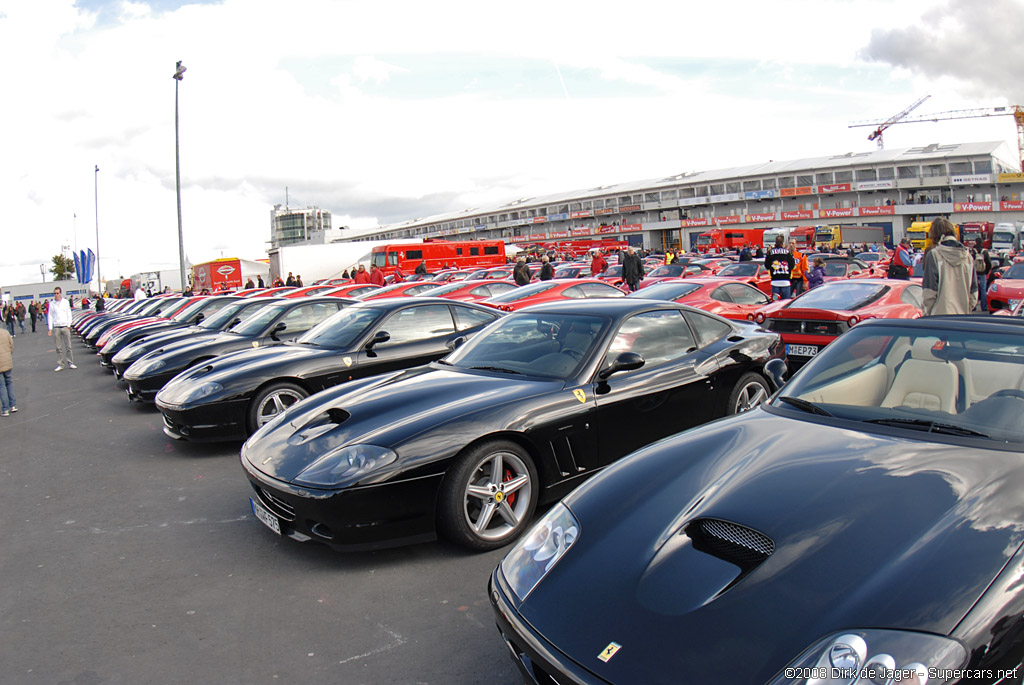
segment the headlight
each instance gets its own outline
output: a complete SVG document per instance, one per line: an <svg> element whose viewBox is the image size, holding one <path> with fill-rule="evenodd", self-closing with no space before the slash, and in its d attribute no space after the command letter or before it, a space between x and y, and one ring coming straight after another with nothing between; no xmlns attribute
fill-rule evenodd
<svg viewBox="0 0 1024 685"><path fill-rule="evenodd" d="M180 389L176 394L180 395L180 400L175 404L184 404L205 398L223 391L223 386L215 382L206 382L202 383L191 383ZM184 394L180 390L185 390Z"/></svg>
<svg viewBox="0 0 1024 685"><path fill-rule="evenodd" d="M397 458L397 454L390 449L368 444L358 444L345 447L322 456L295 477L294 483L316 486L333 486L356 479L380 467L393 463Z"/></svg>
<svg viewBox="0 0 1024 685"><path fill-rule="evenodd" d="M999 292L998 291L998 284L997 282L993 282L988 288L988 292L995 293Z"/></svg>
<svg viewBox="0 0 1024 685"><path fill-rule="evenodd" d="M142 375L152 373L166 366L167 362L163 359L153 359L145 361L140 360L132 364L126 372L125 376L129 375L134 378L140 378Z"/></svg>
<svg viewBox="0 0 1024 685"><path fill-rule="evenodd" d="M874 629L858 629L832 635L818 642L791 663L771 681L769 685L799 684L814 685L832 685L905 683L920 685L927 683L939 684L959 680L964 673L958 671L968 659L966 649L957 641L936 635L906 631Z"/></svg>
<svg viewBox="0 0 1024 685"><path fill-rule="evenodd" d="M524 600L549 571L574 543L579 534L579 524L568 508L560 502L549 511L513 549L501 562L501 570L504 577L519 600Z"/></svg>

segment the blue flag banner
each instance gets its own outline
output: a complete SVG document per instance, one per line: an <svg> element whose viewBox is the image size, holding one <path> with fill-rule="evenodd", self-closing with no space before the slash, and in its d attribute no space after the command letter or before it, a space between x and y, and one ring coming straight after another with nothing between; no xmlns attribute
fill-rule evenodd
<svg viewBox="0 0 1024 685"><path fill-rule="evenodd" d="M82 281L81 276L82 272L82 268L81 255L77 252L73 252L73 256L74 268L77 280L80 284Z"/></svg>
<svg viewBox="0 0 1024 685"><path fill-rule="evenodd" d="M83 276L81 282L87 284L91 282L93 275L96 259L95 253L90 248L87 252L83 251L82 259L83 265Z"/></svg>

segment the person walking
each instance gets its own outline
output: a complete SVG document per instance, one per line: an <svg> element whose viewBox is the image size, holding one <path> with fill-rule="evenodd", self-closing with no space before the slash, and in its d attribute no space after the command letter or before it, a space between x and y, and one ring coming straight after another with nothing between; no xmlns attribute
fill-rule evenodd
<svg viewBox="0 0 1024 685"><path fill-rule="evenodd" d="M891 258L887 273L887 277L894 279L905 280L909 280L914 261L910 251L910 238L903 238Z"/></svg>
<svg viewBox="0 0 1024 685"><path fill-rule="evenodd" d="M58 365L53 371L58 372L67 367L77 369L74 363L69 328L72 322L71 308L68 301L63 298L62 288L58 286L54 291L54 299L50 304L48 311L48 336L55 336L56 350Z"/></svg>
<svg viewBox="0 0 1024 685"><path fill-rule="evenodd" d="M987 312L987 295L988 277L992 268L992 262L988 251L984 248L982 238L978 237L975 241L974 247L972 251L972 255L977 276L979 299L979 304L981 311Z"/></svg>
<svg viewBox="0 0 1024 685"><path fill-rule="evenodd" d="M359 264L353 278L354 283L361 284L370 284L370 276L368 272L367 273L364 264Z"/></svg>
<svg viewBox="0 0 1024 685"><path fill-rule="evenodd" d="M516 265L513 270L513 277L516 284L521 287L529 284L532 278L524 256L518 257Z"/></svg>
<svg viewBox="0 0 1024 685"><path fill-rule="evenodd" d="M18 411L14 394L12 377L13 371L13 353L14 349L13 338L6 330L0 328L0 416L7 417L12 413Z"/></svg>
<svg viewBox="0 0 1024 685"><path fill-rule="evenodd" d="M36 332L37 319L39 311L39 307L33 299L28 308L28 313L30 320L32 333Z"/></svg>
<svg viewBox="0 0 1024 685"><path fill-rule="evenodd" d="M606 271L608 267L607 262L598 250L593 250L593 257L591 263L591 276L596 278Z"/></svg>
<svg viewBox="0 0 1024 685"><path fill-rule="evenodd" d="M634 250L632 246L628 246L623 259L622 271L623 279L630 292L637 292L638 285L644 274L643 264L639 256Z"/></svg>
<svg viewBox="0 0 1024 685"><path fill-rule="evenodd" d="M428 272L425 264L425 260L421 260L414 270L414 274L421 276L425 276Z"/></svg>
<svg viewBox="0 0 1024 685"><path fill-rule="evenodd" d="M257 279L256 287L261 288L265 288L265 284L261 275L258 274Z"/></svg>
<svg viewBox="0 0 1024 685"><path fill-rule="evenodd" d="M554 274L554 270L547 255L544 255L541 259L542 265L538 275L539 280L544 281L553 279Z"/></svg>
<svg viewBox="0 0 1024 685"><path fill-rule="evenodd" d="M146 291L142 289L141 283L134 293L134 300L137 301L144 299L146 299L147 295Z"/></svg>
<svg viewBox="0 0 1024 685"><path fill-rule="evenodd" d="M775 246L767 252L764 265L771 275L772 299L789 299L791 295L791 276L794 266L794 260L792 254L784 245L784 238L781 234L775 237Z"/></svg>
<svg viewBox="0 0 1024 685"><path fill-rule="evenodd" d="M20 327L20 331L23 335L25 332L25 326L24 322L26 311L24 304L21 302L17 302L15 305L15 313L19 327Z"/></svg>
<svg viewBox="0 0 1024 685"><path fill-rule="evenodd" d="M826 273L824 259L820 257L815 257L813 261L814 266L807 274L807 279L808 289L813 289L823 284Z"/></svg>
<svg viewBox="0 0 1024 685"><path fill-rule="evenodd" d="M369 283L380 286L385 286L385 278L383 272L376 264L372 264L369 276Z"/></svg>
<svg viewBox="0 0 1024 685"><path fill-rule="evenodd" d="M797 249L797 244L795 240L790 240L789 245L790 253L794 260L794 264L790 279L791 281L791 295L795 297L802 293L805 289L805 283L806 275L809 269L807 257Z"/></svg>
<svg viewBox="0 0 1024 685"><path fill-rule="evenodd" d="M931 243L924 256L923 297L925 315L968 314L977 306L979 294L978 279L973 259L968 248L957 240L955 228L949 220L939 217L933 221L928 236Z"/></svg>

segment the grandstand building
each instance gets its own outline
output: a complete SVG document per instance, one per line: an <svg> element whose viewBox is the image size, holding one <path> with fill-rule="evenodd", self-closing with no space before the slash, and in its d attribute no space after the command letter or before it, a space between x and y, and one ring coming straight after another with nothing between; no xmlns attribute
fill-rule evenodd
<svg viewBox="0 0 1024 685"><path fill-rule="evenodd" d="M776 161L720 170L682 173L674 176L516 200L500 206L469 210L379 227L360 236L362 240L421 238L462 239L502 239L510 243L528 243L570 238L615 237L649 249L691 249L699 234L717 226L740 225L751 229L804 225L873 225L883 227L890 238L900 239L913 221L927 221L942 215L959 224L966 221L1024 222L1024 175L1014 162L1015 154L1003 142L981 142L882 150L786 161Z"/></svg>

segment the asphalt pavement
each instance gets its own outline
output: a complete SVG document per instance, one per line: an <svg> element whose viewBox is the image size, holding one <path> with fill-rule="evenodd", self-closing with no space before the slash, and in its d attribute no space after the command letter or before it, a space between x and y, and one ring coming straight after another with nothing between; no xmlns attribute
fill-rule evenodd
<svg viewBox="0 0 1024 685"><path fill-rule="evenodd" d="M109 372L75 339L72 344L78 369L57 372L53 340L41 325L37 333L16 334L13 379L19 412L0 419L0 626L0 683L96 685L102 683L517 683L522 682L494 625L486 593L488 575L507 550L475 555L441 542L366 553L339 553L322 546L278 538L253 517L247 500L251 491L238 462L239 443L199 445L174 441L163 435L157 411L129 403Z"/></svg>

